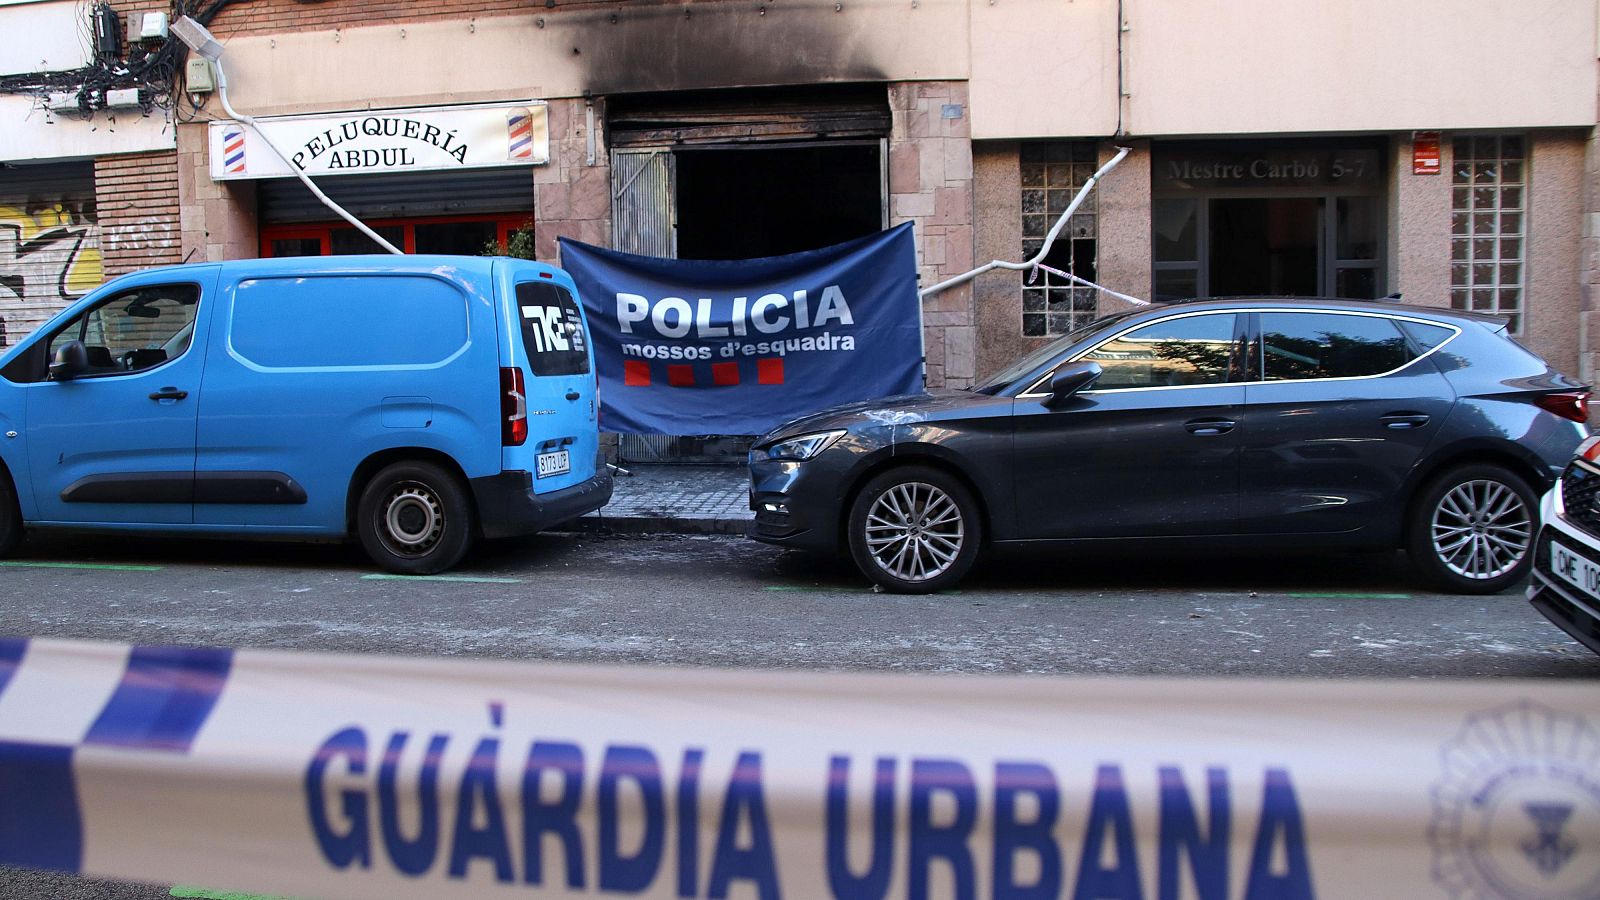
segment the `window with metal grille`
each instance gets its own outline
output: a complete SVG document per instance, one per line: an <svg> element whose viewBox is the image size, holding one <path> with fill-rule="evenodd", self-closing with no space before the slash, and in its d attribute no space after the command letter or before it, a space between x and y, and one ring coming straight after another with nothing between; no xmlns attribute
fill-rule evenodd
<svg viewBox="0 0 1600 900"><path fill-rule="evenodd" d="M1520 333L1522 325L1526 221L1525 210L1528 172L1524 140L1520 135L1457 137L1453 142L1452 192L1452 307L1507 316L1512 333Z"/></svg>
<svg viewBox="0 0 1600 900"><path fill-rule="evenodd" d="M1023 251L1024 258L1030 259L1040 251L1049 229L1097 168L1097 151L1094 141L1024 143L1020 154ZM1097 313L1097 291L1041 270L1031 281L1025 272L1022 277L1022 333L1026 336L1046 337L1065 334L1093 319ZM1096 278L1097 246L1096 200L1092 193L1073 215L1052 246L1043 264L1093 282Z"/></svg>

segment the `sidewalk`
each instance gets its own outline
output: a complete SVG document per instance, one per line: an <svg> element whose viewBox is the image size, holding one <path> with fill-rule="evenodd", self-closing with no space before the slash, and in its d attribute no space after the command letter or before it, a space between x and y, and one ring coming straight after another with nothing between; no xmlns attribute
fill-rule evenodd
<svg viewBox="0 0 1600 900"><path fill-rule="evenodd" d="M639 464L626 466L631 475L615 472L613 497L606 506L567 525L573 531L634 533L744 534L754 517L748 506L749 476L745 465L675 465Z"/></svg>

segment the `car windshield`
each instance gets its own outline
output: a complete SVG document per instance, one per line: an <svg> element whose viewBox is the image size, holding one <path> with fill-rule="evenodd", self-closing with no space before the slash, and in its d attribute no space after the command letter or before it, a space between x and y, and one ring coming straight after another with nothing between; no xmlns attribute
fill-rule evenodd
<svg viewBox="0 0 1600 900"><path fill-rule="evenodd" d="M1001 389L1041 365L1090 333L1131 315L1133 311L1116 313L1096 319L1019 358L1000 371L972 388L974 392L991 395L998 393Z"/></svg>

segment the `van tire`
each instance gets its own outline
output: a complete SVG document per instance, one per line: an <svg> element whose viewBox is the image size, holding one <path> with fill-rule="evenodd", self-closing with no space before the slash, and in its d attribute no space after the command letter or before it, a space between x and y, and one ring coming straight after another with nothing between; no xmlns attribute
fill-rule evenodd
<svg viewBox="0 0 1600 900"><path fill-rule="evenodd" d="M24 534L24 527L14 486L5 472L4 467L0 465L0 558L10 556L20 544Z"/></svg>
<svg viewBox="0 0 1600 900"><path fill-rule="evenodd" d="M441 572L455 565L468 551L477 528L469 496L457 477L438 465L417 460L392 464L379 471L364 487L357 506L357 531L363 547L374 562L391 573L411 575L427 575Z"/></svg>

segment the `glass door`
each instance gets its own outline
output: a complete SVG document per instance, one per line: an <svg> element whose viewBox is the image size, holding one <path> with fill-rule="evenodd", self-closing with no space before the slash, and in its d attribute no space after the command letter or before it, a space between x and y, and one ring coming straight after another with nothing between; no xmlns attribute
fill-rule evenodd
<svg viewBox="0 0 1600 900"><path fill-rule="evenodd" d="M1383 293L1382 256L1385 229L1381 196L1326 195L1257 196L1225 196L1157 198L1152 205L1153 283L1157 300L1170 301L1199 296L1321 296L1360 299L1377 299Z"/></svg>

